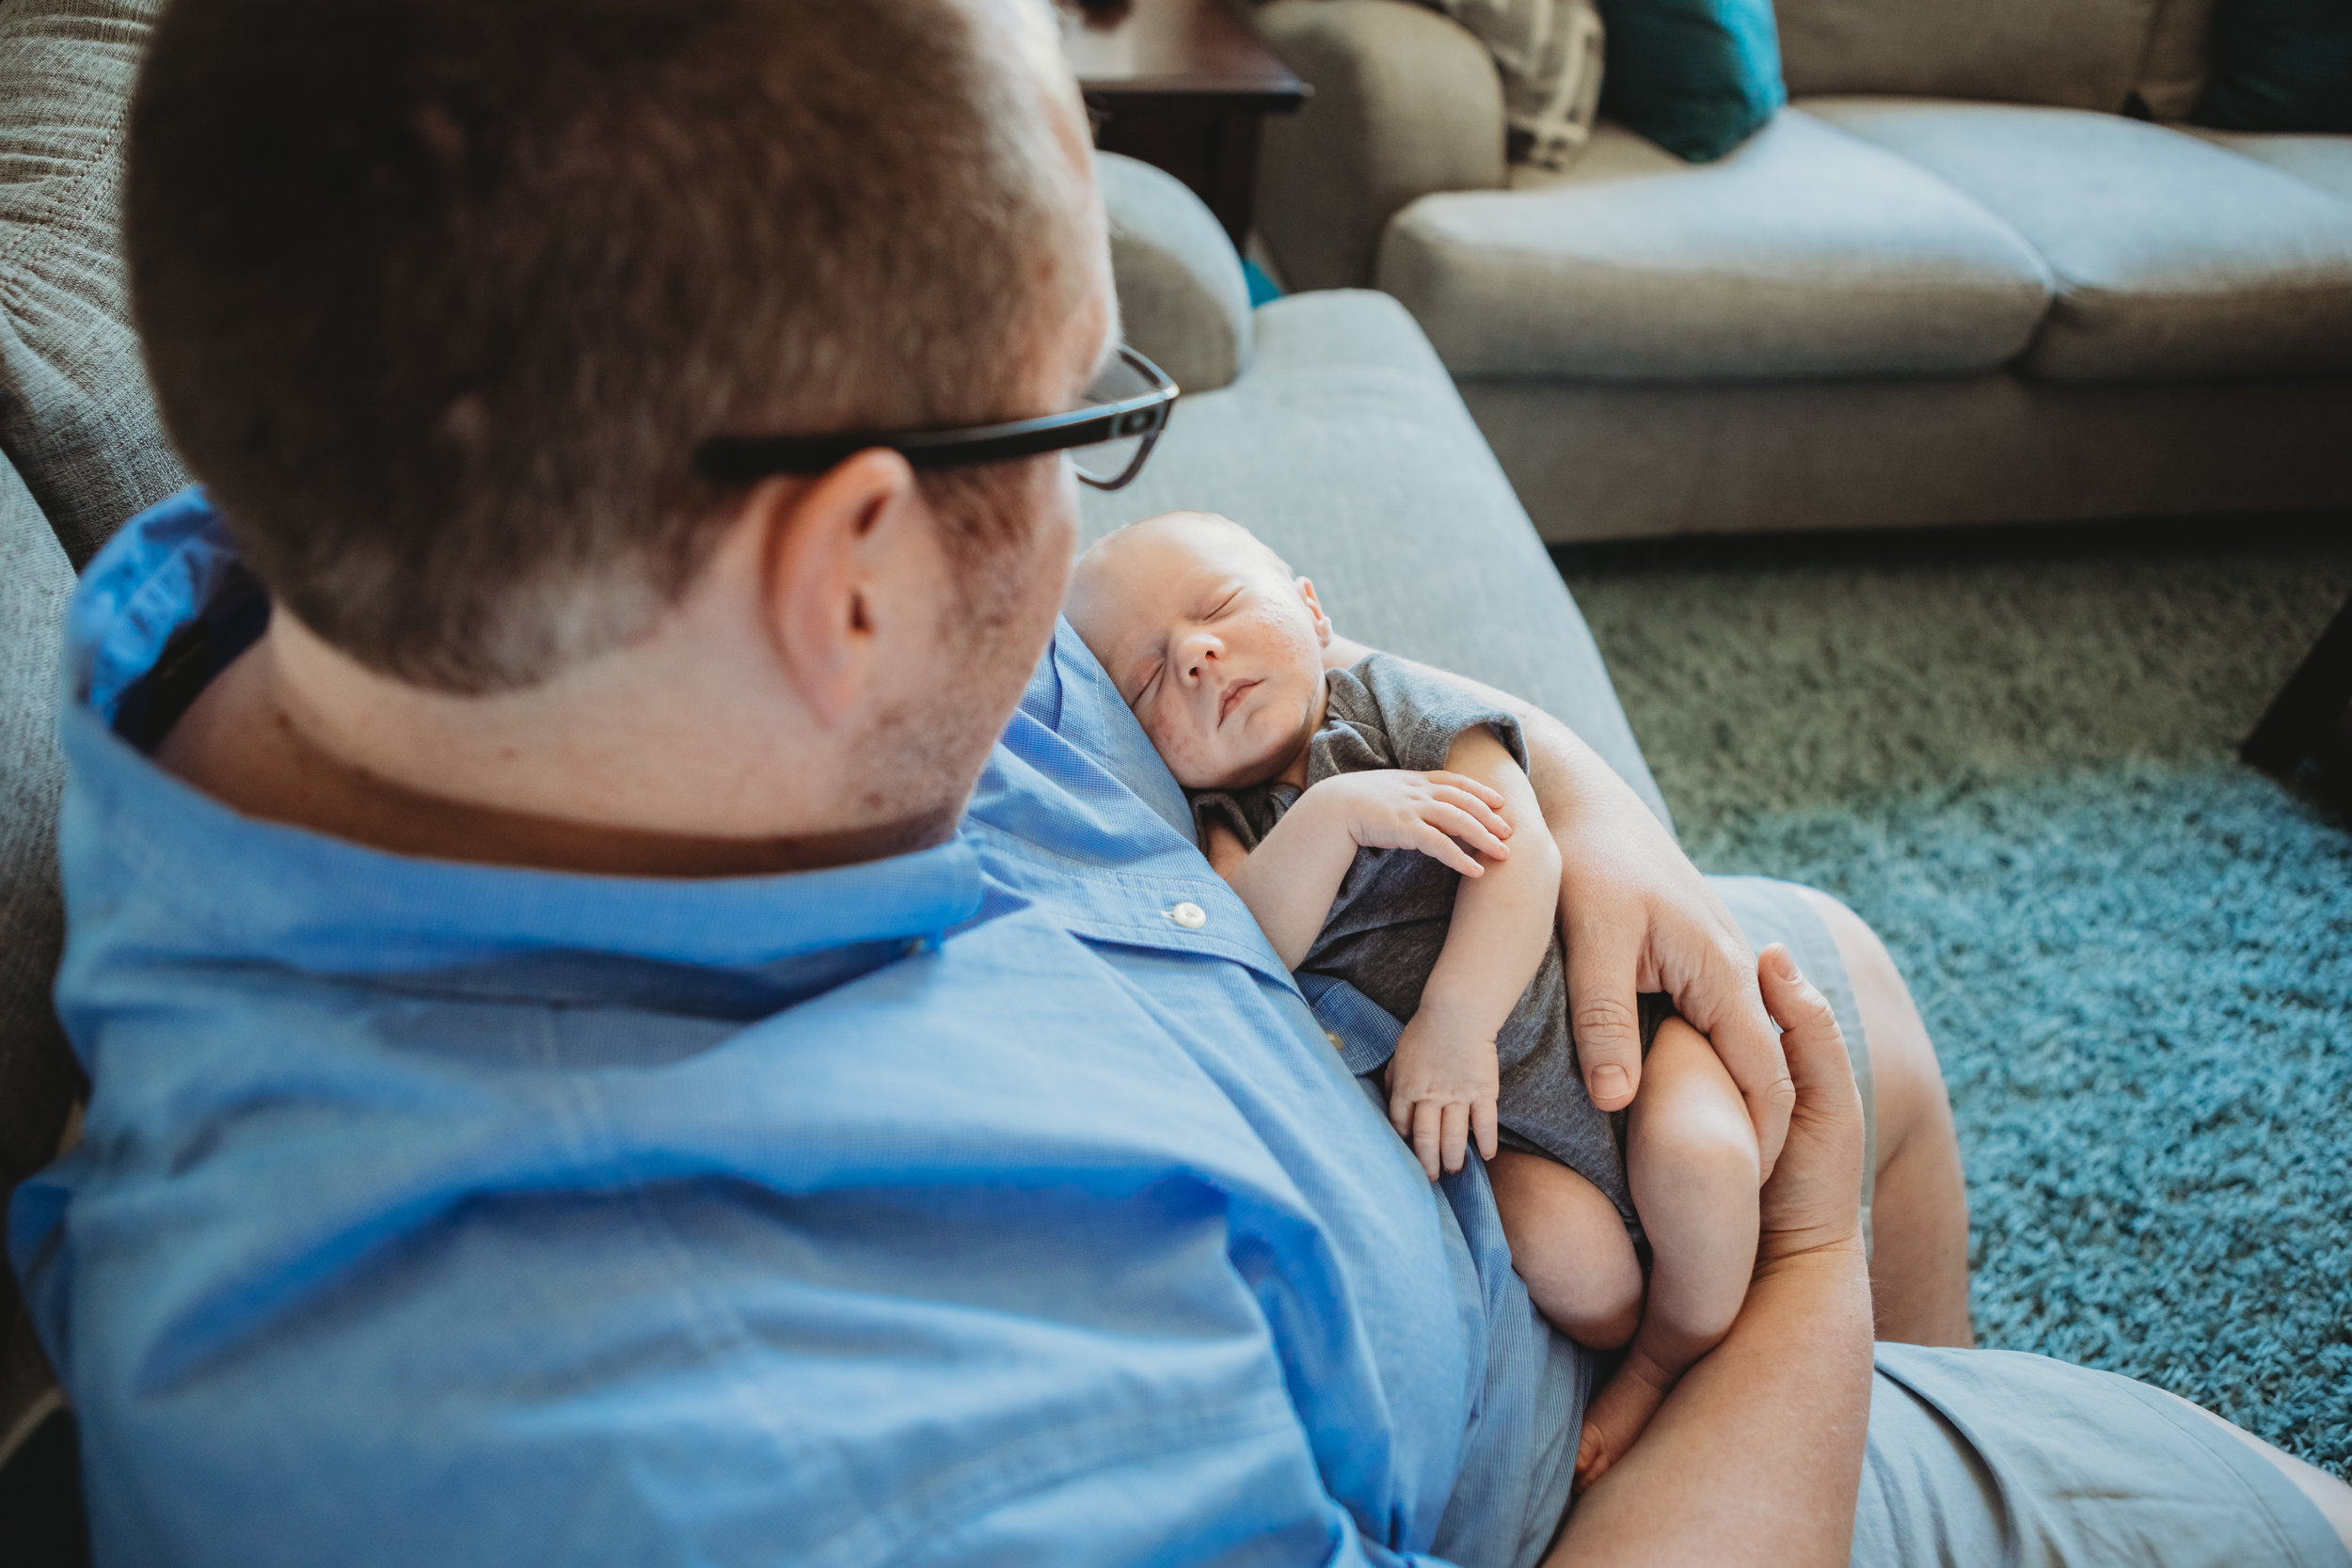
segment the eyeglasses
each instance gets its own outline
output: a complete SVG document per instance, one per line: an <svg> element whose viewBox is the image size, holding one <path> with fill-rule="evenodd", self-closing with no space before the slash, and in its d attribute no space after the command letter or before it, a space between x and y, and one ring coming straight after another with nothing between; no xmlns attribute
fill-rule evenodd
<svg viewBox="0 0 2352 1568"><path fill-rule="evenodd" d="M995 424L950 430L846 434L814 436L724 436L703 441L694 454L697 470L707 480L725 484L746 483L775 474L821 474L859 451L879 448L896 451L916 468L989 463L1068 450L1079 480L1096 488L1114 491L1134 481L1162 433L1180 389L1165 372L1134 349L1122 345L1087 390L1082 406L1068 412Z"/></svg>

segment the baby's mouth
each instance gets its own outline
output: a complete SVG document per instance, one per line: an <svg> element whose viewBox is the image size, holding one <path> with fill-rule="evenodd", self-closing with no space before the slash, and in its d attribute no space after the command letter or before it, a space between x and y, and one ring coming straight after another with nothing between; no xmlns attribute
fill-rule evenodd
<svg viewBox="0 0 2352 1568"><path fill-rule="evenodd" d="M1222 725L1246 693L1261 683L1254 679L1236 683L1228 688L1221 697L1217 716L1218 725Z"/></svg>

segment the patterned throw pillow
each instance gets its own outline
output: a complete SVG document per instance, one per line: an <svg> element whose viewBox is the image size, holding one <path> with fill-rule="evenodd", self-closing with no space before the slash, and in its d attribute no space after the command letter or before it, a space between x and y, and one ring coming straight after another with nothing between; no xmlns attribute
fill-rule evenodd
<svg viewBox="0 0 2352 1568"><path fill-rule="evenodd" d="M1504 86L1509 157L1555 169L1567 167L1582 150L1589 139L1601 90L1604 28L1593 0L1425 0L1465 26L1489 48Z"/></svg>

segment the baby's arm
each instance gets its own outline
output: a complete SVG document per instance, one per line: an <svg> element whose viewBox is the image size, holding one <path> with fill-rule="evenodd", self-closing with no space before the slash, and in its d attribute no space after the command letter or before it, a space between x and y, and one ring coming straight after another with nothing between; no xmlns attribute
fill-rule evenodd
<svg viewBox="0 0 2352 1568"><path fill-rule="evenodd" d="M1396 1130L1411 1143L1429 1177L1461 1168L1470 1138L1474 1136L1483 1158L1492 1158L1496 1148L1497 1035L1534 976L1550 942L1561 872L1557 847L1547 832L1529 778L1491 732L1482 725L1455 738L1448 757L1449 770L1477 781L1502 798L1503 816L1516 824L1537 824L1538 831L1514 835L1514 854L1475 878L1466 877L1459 890L1446 941L1390 1068L1390 1112Z"/></svg>
<svg viewBox="0 0 2352 1568"><path fill-rule="evenodd" d="M1511 824L1502 814L1503 795L1475 779L1451 773L1376 770L1329 777L1304 791L1251 852L1228 829L1212 825L1206 850L1212 865L1248 906L1287 968L1296 969L1318 936L1358 847L1406 848L1434 857L1471 879L1481 878L1486 867L1455 840L1463 840L1499 863L1508 861Z"/></svg>

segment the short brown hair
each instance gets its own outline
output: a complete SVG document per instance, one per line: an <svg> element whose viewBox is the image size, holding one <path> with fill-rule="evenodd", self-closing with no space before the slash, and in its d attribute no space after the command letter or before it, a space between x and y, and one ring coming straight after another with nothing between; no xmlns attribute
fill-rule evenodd
<svg viewBox="0 0 2352 1568"><path fill-rule="evenodd" d="M175 0L157 27L134 104L124 217L135 309L167 428L269 589L320 636L363 663L414 684L460 692L521 687L631 635L683 590L706 556L723 498L693 476L692 449L710 435L951 425L1038 413L1009 405L1040 335L1071 308L1073 269L1052 259L1076 211L1032 73L956 0Z"/></svg>

